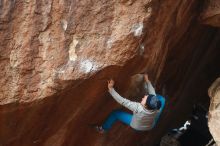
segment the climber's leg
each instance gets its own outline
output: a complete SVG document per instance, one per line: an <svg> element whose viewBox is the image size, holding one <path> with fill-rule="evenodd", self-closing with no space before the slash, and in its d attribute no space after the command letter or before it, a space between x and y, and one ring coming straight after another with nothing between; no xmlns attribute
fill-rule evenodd
<svg viewBox="0 0 220 146"><path fill-rule="evenodd" d="M102 124L102 128L106 131L110 129L114 123L118 120L124 123L125 123L125 124L130 126L131 120L133 115L123 111L119 110L113 110L115 111L111 112L107 119L105 121L103 125Z"/></svg>

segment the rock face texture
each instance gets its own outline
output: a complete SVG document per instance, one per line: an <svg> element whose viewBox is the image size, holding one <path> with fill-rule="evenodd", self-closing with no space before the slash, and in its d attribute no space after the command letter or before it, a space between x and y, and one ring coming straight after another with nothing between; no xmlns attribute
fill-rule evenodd
<svg viewBox="0 0 220 146"><path fill-rule="evenodd" d="M220 120L220 111L219 107L220 101L220 78L218 78L211 86L209 89L209 95L211 99L210 103L209 114L209 127L210 131L212 134L215 141L218 146L220 145L220 135L219 131L220 125L219 118Z"/></svg>
<svg viewBox="0 0 220 146"><path fill-rule="evenodd" d="M64 89L69 83L68 81L74 81L87 78L104 68L111 65L123 65L128 60L135 56L138 52L137 45L143 34L143 25L150 15L150 12L146 12L142 5L144 1L137 2L129 6L128 2L122 2L118 3L113 1L50 1L3 1L1 18L2 42L5 42L1 46L2 54L1 59L2 74L1 83L5 85L1 92L1 104L6 104L16 102L30 102L56 94L60 90Z"/></svg>
<svg viewBox="0 0 220 146"><path fill-rule="evenodd" d="M155 144L166 131L186 117L190 110L191 105L199 101L205 105L209 102L206 93L208 87L220 71L216 68L220 63L219 55L220 29L202 25L198 21L203 5L202 1L196 0L168 0L164 1L154 0L46 0L16 0L2 0L0 4L0 83L0 145L7 146L59 146L94 145L117 146L126 145L130 146ZM130 128L118 123L112 129L107 136L98 135L89 125L95 123L101 123L112 109L119 107L107 93L106 80L113 77L116 81L116 87L119 93L129 98L132 94L135 100L141 100L135 96L133 90L129 90L137 78L131 78L131 76L147 71L158 92L167 96L167 105L160 123L155 129L149 132L137 133ZM177 113L172 111L180 111L182 115Z"/></svg>
<svg viewBox="0 0 220 146"><path fill-rule="evenodd" d="M217 27L220 27L220 1L216 0L208 0L204 5L205 7L203 12L201 16L201 21L202 19L203 23Z"/></svg>

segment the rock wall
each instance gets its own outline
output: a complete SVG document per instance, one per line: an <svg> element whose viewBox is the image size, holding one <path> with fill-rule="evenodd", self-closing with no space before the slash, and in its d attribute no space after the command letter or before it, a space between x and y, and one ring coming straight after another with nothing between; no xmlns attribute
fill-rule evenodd
<svg viewBox="0 0 220 146"><path fill-rule="evenodd" d="M220 25L220 1L216 0L207 0L206 2L205 0L204 9L202 13L200 18L202 23L216 27L219 27Z"/></svg>
<svg viewBox="0 0 220 146"><path fill-rule="evenodd" d="M205 88L215 76L212 69L218 64L219 29L201 25L198 20L203 3L197 0L169 0L165 1L155 0L122 0L118 1L110 0L57 0L11 1L2 0L0 4L0 82L1 86L0 93L0 140L0 145L7 146L39 146L104 145L108 146L115 145L153 145L174 123L173 117L177 123L184 117L172 112L173 109L181 111L187 108L177 104L188 105L188 101L194 100L189 106L195 102L206 99L201 92L201 98L188 97L192 87L199 84L202 77L205 86L197 89L193 93ZM110 111L120 106L107 94L106 81L111 77L116 80L116 87L120 94L130 97L132 93L128 93L131 76L142 72L147 70L158 92L163 92L167 97L167 106L160 123L156 129L150 132L138 133L118 122L107 135L103 136L96 133L90 124L102 122ZM201 73L206 76L196 76ZM182 115L187 115L187 109ZM207 75L212 74L206 81Z"/></svg>
<svg viewBox="0 0 220 146"><path fill-rule="evenodd" d="M220 78L216 79L214 83L210 86L209 91L210 92L208 92L211 99L209 110L209 127L211 133L212 133L215 143L216 141L217 146L219 146L220 144L220 134L218 129L220 128L219 126L220 126L219 120L220 116L219 105L220 101L218 100L220 100L220 96L219 93L220 95L219 89L220 91L219 85L220 87Z"/></svg>
<svg viewBox="0 0 220 146"><path fill-rule="evenodd" d="M113 65L123 66L127 61L139 53L137 47L139 42L143 36L143 31L144 21L147 21L150 14L143 7L144 1L129 4L129 2L98 1L43 1L2 1L1 26L1 42L5 42L1 46L2 53L1 66L2 73L1 84L5 84L1 92L1 104L7 104L15 102L23 103L24 102L29 102L51 96L57 93L73 81L86 79L108 66Z"/></svg>

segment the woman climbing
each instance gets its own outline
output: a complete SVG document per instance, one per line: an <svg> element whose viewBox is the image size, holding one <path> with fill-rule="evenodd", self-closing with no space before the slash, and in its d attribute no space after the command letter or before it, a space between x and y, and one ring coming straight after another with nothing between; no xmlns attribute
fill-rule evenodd
<svg viewBox="0 0 220 146"><path fill-rule="evenodd" d="M145 131L149 130L153 128L158 115L160 112L161 104L162 104L155 92L155 90L152 85L148 78L148 74L144 74L144 84L145 94L141 101L142 102L134 102L124 98L117 93L113 88L114 84L114 80L112 80L112 79L108 81L108 90L109 92L116 101L120 104L124 106L133 112L133 114L128 113L121 110L116 110L112 111L105 121L101 126L96 126L97 131L101 133L107 132L112 126L116 121L120 121L130 126L134 129L140 131Z"/></svg>

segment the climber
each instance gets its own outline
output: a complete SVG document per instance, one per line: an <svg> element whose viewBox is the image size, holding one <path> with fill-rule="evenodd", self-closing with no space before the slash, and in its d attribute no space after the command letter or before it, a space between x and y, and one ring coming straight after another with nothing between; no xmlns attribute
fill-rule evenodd
<svg viewBox="0 0 220 146"><path fill-rule="evenodd" d="M112 79L108 81L108 90L109 92L116 101L120 104L124 106L133 112L133 114L128 113L121 110L116 110L112 111L105 121L101 126L96 126L96 130L100 133L104 133L108 131L117 120L122 122L129 126L138 131L145 131L149 130L153 128L158 115L160 112L161 105L162 103L164 107L164 102L161 103L155 92L155 90L152 85L148 78L148 74L144 74L144 84L145 94L141 101L142 102L134 102L129 100L122 97L115 91L113 87L114 85L114 80L112 80Z"/></svg>

